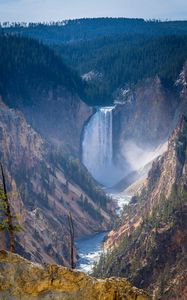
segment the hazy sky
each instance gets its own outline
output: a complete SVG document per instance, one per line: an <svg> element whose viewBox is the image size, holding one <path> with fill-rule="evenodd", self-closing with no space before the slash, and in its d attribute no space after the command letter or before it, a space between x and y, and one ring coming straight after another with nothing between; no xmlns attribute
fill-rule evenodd
<svg viewBox="0 0 187 300"><path fill-rule="evenodd" d="M0 0L0 21L42 21L59 20L76 18L109 16L114 17L142 17L146 19L152 18L167 19L187 19L187 0Z"/></svg>

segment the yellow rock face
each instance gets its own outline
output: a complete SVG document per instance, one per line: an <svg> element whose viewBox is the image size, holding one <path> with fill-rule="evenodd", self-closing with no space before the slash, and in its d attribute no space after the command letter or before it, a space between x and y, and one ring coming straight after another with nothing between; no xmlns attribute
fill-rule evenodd
<svg viewBox="0 0 187 300"><path fill-rule="evenodd" d="M126 279L116 278L111 278L103 280L92 278L81 272L56 265L48 265L42 266L38 264L35 264L23 258L18 255L3 251L0 251L0 299L3 300L146 300L150 299L145 292L133 287Z"/></svg>

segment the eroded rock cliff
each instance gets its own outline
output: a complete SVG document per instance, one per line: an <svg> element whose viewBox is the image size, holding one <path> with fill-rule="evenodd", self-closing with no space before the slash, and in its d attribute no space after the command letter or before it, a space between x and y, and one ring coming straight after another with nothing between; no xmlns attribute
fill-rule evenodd
<svg viewBox="0 0 187 300"><path fill-rule="evenodd" d="M64 63L60 56L54 51L36 40L14 35L0 33L0 51L1 55L0 66L1 71L0 86L0 95L5 103L10 107L22 111L25 117L31 126L49 141L62 146L69 153L73 154L78 157L80 149L80 143L82 128L84 123L89 117L91 113L91 109L81 100L84 94L84 85L80 77Z"/></svg>
<svg viewBox="0 0 187 300"><path fill-rule="evenodd" d="M10 109L1 102L0 107L0 159L4 167L5 173L11 205L17 215L19 223L23 229L17 236L17 251L26 257L38 262L57 262L65 265L69 265L69 235L68 230L67 215L71 212L74 224L76 237L80 237L84 235L89 235L98 231L108 229L111 223L112 206L102 191L97 187L87 171L76 161L64 157L60 150L56 149L43 139L26 121L22 114L18 111Z"/></svg>
<svg viewBox="0 0 187 300"><path fill-rule="evenodd" d="M32 99L31 103L26 104L23 100L20 104L18 101L14 101L14 97L11 95L2 99L11 107L16 108L23 112L27 120L32 126L36 130L41 134L48 140L57 145L62 146L65 151L74 155L78 157L80 153L81 145L81 136L84 124L88 120L92 113L92 109L85 104L77 95L70 92L63 88L60 86L55 89L47 90L32 90L31 99Z"/></svg>
<svg viewBox="0 0 187 300"><path fill-rule="evenodd" d="M186 220L187 204L187 121L184 115L170 137L168 145L168 151L156 160L153 164L144 187L140 193L133 197L129 205L124 209L121 222L117 229L112 231L106 244L111 250L108 254L103 256L95 271L98 276L127 276L136 286L147 289L153 295L153 299L186 299L187 293L186 287L187 251L186 239L187 235L187 224Z"/></svg>
<svg viewBox="0 0 187 300"><path fill-rule="evenodd" d="M187 69L187 65L184 65L183 70L180 75L179 79L173 87L168 88L164 87L159 77L150 78L145 80L127 92L124 100L121 104L117 104L114 113L113 121L114 141L114 152L116 161L121 161L123 160L128 162L127 152L131 151L131 152L135 151L137 146L144 151L151 151L167 140L172 131L176 126L179 118L182 113L187 115L187 108L186 85L185 81Z"/></svg>
<svg viewBox="0 0 187 300"><path fill-rule="evenodd" d="M21 300L37 300L42 299L61 300L59 299L68 300L144 300L148 300L149 298L145 292L132 286L126 279L112 278L104 280L95 279L75 270L71 270L57 265L47 265L43 266L36 264L30 262L17 255L2 251L0 253L0 299Z"/></svg>
<svg viewBox="0 0 187 300"><path fill-rule="evenodd" d="M174 97L176 96L174 92L163 87L161 81L158 76L144 81L133 89L129 91L127 98L122 104L117 105L115 112L114 119L114 128L117 128L119 122L120 129L118 133L120 136L120 141L123 140L133 139L140 145L147 145L164 142L163 140L167 139L171 126L175 110L178 104L178 98Z"/></svg>

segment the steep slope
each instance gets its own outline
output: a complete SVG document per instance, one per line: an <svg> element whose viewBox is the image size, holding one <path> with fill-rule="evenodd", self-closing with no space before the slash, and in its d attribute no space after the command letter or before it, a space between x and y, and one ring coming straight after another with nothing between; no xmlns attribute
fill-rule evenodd
<svg viewBox="0 0 187 300"><path fill-rule="evenodd" d="M186 117L187 113L187 61L186 61L181 72L180 73L178 79L175 84L176 84L177 87L179 87L180 95L180 99L181 99L179 108L178 109L176 112L176 119L181 113L182 112Z"/></svg>
<svg viewBox="0 0 187 300"><path fill-rule="evenodd" d="M128 89L135 89L137 84L151 77L159 76L163 85L171 89L187 57L186 53L187 49L187 37L185 36L180 37L176 36L161 37L153 39L134 36L131 38L119 38L110 43L106 41L101 50L95 53L95 57L90 61L88 59L84 61L80 60L78 67L85 70L84 78L90 74L96 74L86 81L89 83L88 92L90 97L94 102L94 96L97 100L99 105L108 101L108 104L119 102ZM78 49L74 46L75 49L70 50L70 54L76 52L80 53L80 45ZM92 43L90 47L96 48L98 42ZM84 44L83 42L82 47L84 52ZM93 93L93 99L91 98Z"/></svg>
<svg viewBox="0 0 187 300"><path fill-rule="evenodd" d="M115 148L123 148L119 145L129 141L135 141L137 145L146 147L157 146L167 139L171 129L176 110L180 102L179 95L164 88L159 77L145 80L143 83L136 87L135 91L129 91L126 101L116 107L114 118L114 124L115 136L119 135L119 143Z"/></svg>
<svg viewBox="0 0 187 300"><path fill-rule="evenodd" d="M148 300L149 298L145 292L132 286L126 279L121 279L115 278L104 280L99 280L90 277L80 272L61 267L57 265L47 265L43 266L36 264L30 262L17 255L15 255L2 251L0 253L0 295L1 299L21 300L47 299L56 300L60 299L67 300L110 300L114 299L117 300Z"/></svg>
<svg viewBox="0 0 187 300"><path fill-rule="evenodd" d="M186 54L187 48L187 22L163 22L145 21L141 19L109 18L101 18L97 19L86 19L65 21L61 23L41 24L31 24L27 26L20 24L16 24L8 28L4 28L5 32L17 33L43 41L60 54L64 61L81 75L85 82L86 90L86 102L91 105L111 105L119 96L119 89L123 90L133 86L144 79L159 75L165 85L171 86L176 78L184 62L187 58Z"/></svg>
<svg viewBox="0 0 187 300"><path fill-rule="evenodd" d="M80 98L83 93L83 84L79 76L77 75L64 64L61 58L57 55L52 50L38 42L30 39L9 35L0 34L0 67L1 71L0 84L0 94L5 102L9 107L16 108L22 111L31 125L47 139L58 145L62 145L65 150L78 156L80 149L80 143L82 128L86 121L93 112L86 104L82 102Z"/></svg>
<svg viewBox="0 0 187 300"><path fill-rule="evenodd" d="M87 95L86 101L92 105L110 105L114 103L123 100L124 96L128 90L136 88L137 83L140 83L148 78L157 76L161 77L161 81L164 86L171 89L187 57L186 53L187 49L187 36L170 35L166 37L161 36L154 38L133 34L135 35L118 36L111 38L105 38L88 41L84 41L74 44L59 46L54 47L67 63L79 72L87 85L86 91Z"/></svg>
<svg viewBox="0 0 187 300"><path fill-rule="evenodd" d="M11 204L14 209L23 230L17 236L17 251L27 257L39 262L58 262L68 266L69 260L69 238L67 218L68 213L71 212L74 224L76 237L92 234L98 231L108 229L111 223L112 206L104 192L99 189L85 168L81 167L78 161L67 158L62 154L60 150L56 149L47 142L27 123L22 114L18 111L10 109L1 102L0 107L0 159L5 169L6 178L10 194Z"/></svg>
<svg viewBox="0 0 187 300"><path fill-rule="evenodd" d="M147 79L133 89L128 89L123 96L120 103L117 104L113 115L114 148L115 161L121 165L122 160L127 164L126 169L138 170L146 158L146 152L148 156L151 151L165 142L168 138L172 131L176 126L181 114L187 115L187 94L186 89L187 75L187 67L185 63L172 88L166 88L158 76Z"/></svg>
<svg viewBox="0 0 187 300"><path fill-rule="evenodd" d="M186 241L187 233L186 221L187 203L187 120L183 116L177 127L174 131L169 140L168 151L155 161L148 175L147 182L139 195L133 197L131 203L124 209L122 223L117 229L110 233L106 246L112 248L108 255L102 257L100 262L95 271L97 275L112 276L110 275L126 276L135 284L139 287L146 289L153 294L153 299L185 299L186 295L186 273L187 263L186 259L187 249Z"/></svg>

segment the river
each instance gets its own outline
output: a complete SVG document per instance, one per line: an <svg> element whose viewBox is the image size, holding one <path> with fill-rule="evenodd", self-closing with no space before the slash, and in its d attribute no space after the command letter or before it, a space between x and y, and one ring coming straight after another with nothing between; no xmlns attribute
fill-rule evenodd
<svg viewBox="0 0 187 300"><path fill-rule="evenodd" d="M77 269L84 272L88 274L91 273L94 265L94 263L98 262L101 254L103 250L102 248L103 242L106 236L107 236L107 232L101 232L96 234L76 241L76 246L78 251L79 259L76 268ZM131 196L130 195L120 194L110 194L114 200L117 204L118 208L117 207L117 212L119 215L123 207L123 205L128 204L131 198Z"/></svg>
<svg viewBox="0 0 187 300"><path fill-rule="evenodd" d="M78 251L79 259L78 263L76 267L79 270L89 274L92 270L94 263L98 262L100 255L102 252L102 247L103 241L107 234L107 232L101 232L94 235L81 239L76 241L76 246Z"/></svg>

